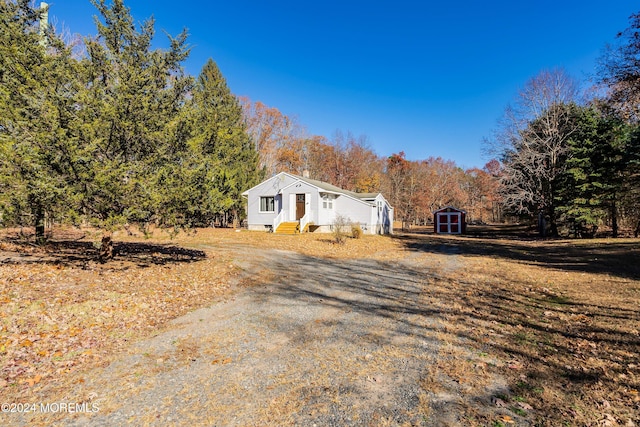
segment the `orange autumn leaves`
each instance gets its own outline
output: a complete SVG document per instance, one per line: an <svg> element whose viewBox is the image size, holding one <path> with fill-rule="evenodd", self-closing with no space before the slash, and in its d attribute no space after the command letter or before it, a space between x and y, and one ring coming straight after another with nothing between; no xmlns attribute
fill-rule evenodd
<svg viewBox="0 0 640 427"><path fill-rule="evenodd" d="M30 395L32 388L46 386L83 367L101 362L136 337L156 328L171 319L201 306L228 288L227 279L235 273L228 261L222 258L217 259L211 254L201 262L184 263L179 270L165 265L150 265L143 268L125 260L103 265L94 262L61 264L44 261L37 262L39 256L46 257L46 253L39 254L36 250L32 255L29 263L16 259L21 256L17 254L0 264L0 387L4 397L16 399Z"/></svg>

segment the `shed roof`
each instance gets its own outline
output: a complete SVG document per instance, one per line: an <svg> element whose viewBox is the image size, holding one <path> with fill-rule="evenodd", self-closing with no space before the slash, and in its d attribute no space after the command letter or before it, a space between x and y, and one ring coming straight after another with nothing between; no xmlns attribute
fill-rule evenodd
<svg viewBox="0 0 640 427"><path fill-rule="evenodd" d="M466 211L461 209L450 206L446 206L446 207L441 208L433 212L434 214L445 211L450 212L461 212L466 214Z"/></svg>

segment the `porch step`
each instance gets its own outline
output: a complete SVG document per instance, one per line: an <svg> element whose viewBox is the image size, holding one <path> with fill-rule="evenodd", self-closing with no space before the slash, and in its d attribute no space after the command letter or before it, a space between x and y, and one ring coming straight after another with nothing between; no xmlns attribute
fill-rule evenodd
<svg viewBox="0 0 640 427"><path fill-rule="evenodd" d="M278 227L276 230L276 234L296 234L300 231L298 231L298 226L299 226L298 222L282 222Z"/></svg>

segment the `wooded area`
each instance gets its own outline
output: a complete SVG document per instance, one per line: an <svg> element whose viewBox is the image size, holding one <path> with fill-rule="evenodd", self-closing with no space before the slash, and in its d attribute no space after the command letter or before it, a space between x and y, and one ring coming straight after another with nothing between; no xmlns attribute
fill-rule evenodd
<svg viewBox="0 0 640 427"><path fill-rule="evenodd" d="M519 220L539 220L541 234L588 237L607 226L614 237L624 228L640 234L640 130L638 122L640 83L640 15L636 14L602 58L598 84L585 95L574 80L561 70L545 71L530 80L507 111L494 136L485 142L494 159L481 168L463 169L452 161L434 157L410 161L401 150L387 157L376 154L365 137L337 131L331 138L307 134L302 124L273 107L233 95L215 62L210 59L195 78L182 69L189 52L186 32L168 39L168 49L152 48L155 22L151 18L138 27L122 0L91 0L98 12L97 34L78 42L67 42L51 28L40 28L41 12L25 0L0 0L0 226L34 225L38 241L44 239L45 224L91 224L109 232L132 223L144 228L153 225L174 230L196 226L238 224L245 214L241 192L281 170L298 174L307 169L311 177L357 192L382 191L396 209L396 216L405 226L430 222L433 211L449 204L466 210L470 222L501 222L506 216Z"/></svg>
<svg viewBox="0 0 640 427"><path fill-rule="evenodd" d="M91 224L110 232L127 224L136 224L144 228L151 224L176 230L197 225L210 225L221 217L237 222L243 211L241 192L258 182L257 152L247 133L240 104L230 91L215 62L210 60L196 79L184 73L182 63L189 54L186 32L169 38L169 49L151 49L155 22L147 19L138 30L128 8L119 0L108 5L104 0L92 1L99 13L97 24L98 35L84 39L82 54L78 55L51 29L39 28L41 10L34 10L28 1L3 1L1 5L2 35L0 46L0 148L2 155L0 162L0 208L2 225L21 224L35 225L38 241L44 237L44 222Z"/></svg>

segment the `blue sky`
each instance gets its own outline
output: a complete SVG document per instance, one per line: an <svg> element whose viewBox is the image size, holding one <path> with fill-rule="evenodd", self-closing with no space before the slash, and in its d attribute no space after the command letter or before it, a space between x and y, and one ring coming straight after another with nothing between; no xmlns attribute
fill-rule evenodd
<svg viewBox="0 0 640 427"><path fill-rule="evenodd" d="M616 34L628 26L628 16L640 10L637 1L626 0L448 1L380 1L326 0L321 2L248 0L200 1L124 0L138 23L152 15L156 18L157 44L162 47L166 40L163 31L176 36L184 27L188 29L193 52L184 67L195 76L210 56L217 62L233 93L264 103L298 119L310 135L323 135L331 139L337 130L366 136L372 149L384 157L403 150L412 161L439 155L464 167L482 167L487 160L482 153L482 139L491 135L506 105L516 96L518 89L541 70L562 67L579 80L586 81L595 71L596 61L606 43L613 42ZM57 28L84 35L96 34L92 16L98 13L88 0L50 0L50 15Z"/></svg>

